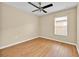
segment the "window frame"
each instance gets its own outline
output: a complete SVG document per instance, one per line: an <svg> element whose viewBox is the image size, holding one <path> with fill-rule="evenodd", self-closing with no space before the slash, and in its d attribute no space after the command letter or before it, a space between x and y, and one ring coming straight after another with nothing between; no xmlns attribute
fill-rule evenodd
<svg viewBox="0 0 79 59"><path fill-rule="evenodd" d="M67 36L68 34L68 16L60 16L58 17L54 17L54 34L59 36ZM56 34L56 18L63 18L61 17L66 17L67 18L66 21L67 22L66 29L66 34L57 34L59 33ZM60 20L59 22L61 22Z"/></svg>

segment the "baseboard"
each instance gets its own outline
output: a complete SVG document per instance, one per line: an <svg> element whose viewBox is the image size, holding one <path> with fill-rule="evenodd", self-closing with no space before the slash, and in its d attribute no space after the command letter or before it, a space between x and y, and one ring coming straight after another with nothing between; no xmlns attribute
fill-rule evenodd
<svg viewBox="0 0 79 59"><path fill-rule="evenodd" d="M46 36L39 36L42 38L46 38L47 39L56 41L68 44L75 45L76 47L76 44L74 43L64 41L53 39L55 38L44 37Z"/></svg>
<svg viewBox="0 0 79 59"><path fill-rule="evenodd" d="M33 37L26 40L25 40L18 42L14 43L4 46L0 47L0 49L4 49L5 48L10 47L17 44L28 41L39 37L44 38L51 40L57 41L60 42L69 44L77 46L75 43L72 43L59 40L55 40L55 39L43 36L36 36L38 37ZM78 51L79 51L79 49L77 47Z"/></svg>
<svg viewBox="0 0 79 59"><path fill-rule="evenodd" d="M64 41L59 40L55 40L55 39L43 36L39 36L42 38L46 38L47 39L56 41L64 43L69 44L76 46L78 54L79 54L79 46L77 44Z"/></svg>
<svg viewBox="0 0 79 59"><path fill-rule="evenodd" d="M79 46L77 44L76 46L77 50L77 51L79 55Z"/></svg>
<svg viewBox="0 0 79 59"><path fill-rule="evenodd" d="M25 42L33 39L37 38L39 37L31 37L33 38L29 38L29 39L18 42L14 43L4 46L0 47L0 49L2 49L13 46L17 44Z"/></svg>

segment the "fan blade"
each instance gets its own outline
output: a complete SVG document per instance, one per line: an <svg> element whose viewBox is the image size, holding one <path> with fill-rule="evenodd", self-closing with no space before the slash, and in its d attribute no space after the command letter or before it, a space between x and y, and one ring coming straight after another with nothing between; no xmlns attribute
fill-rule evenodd
<svg viewBox="0 0 79 59"><path fill-rule="evenodd" d="M43 10L41 10L45 13L47 13L47 11Z"/></svg>
<svg viewBox="0 0 79 59"><path fill-rule="evenodd" d="M47 5L41 8L43 8L43 9L53 6L53 4L48 4L50 5Z"/></svg>
<svg viewBox="0 0 79 59"><path fill-rule="evenodd" d="M28 2L28 3L37 8L39 8L39 7L35 5L30 2Z"/></svg>
<svg viewBox="0 0 79 59"><path fill-rule="evenodd" d="M38 9L35 10L31 12L34 12L40 10Z"/></svg>

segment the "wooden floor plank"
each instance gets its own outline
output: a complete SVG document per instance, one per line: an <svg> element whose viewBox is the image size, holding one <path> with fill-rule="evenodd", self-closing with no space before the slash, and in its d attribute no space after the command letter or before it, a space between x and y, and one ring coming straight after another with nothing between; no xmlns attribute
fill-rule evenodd
<svg viewBox="0 0 79 59"><path fill-rule="evenodd" d="M78 53L76 47L72 45L59 42L47 39L43 38L35 38L37 39L30 40L30 41L15 45L16 46L9 47L1 50L0 53L1 51L1 56L8 57L24 57L22 56L27 57L77 57L78 55Z"/></svg>

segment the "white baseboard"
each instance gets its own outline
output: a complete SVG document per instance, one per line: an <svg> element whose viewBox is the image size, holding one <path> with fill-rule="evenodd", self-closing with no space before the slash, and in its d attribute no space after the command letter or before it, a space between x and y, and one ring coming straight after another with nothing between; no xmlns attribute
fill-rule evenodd
<svg viewBox="0 0 79 59"><path fill-rule="evenodd" d="M79 46L77 44L64 41L53 39L55 38L44 37L46 36L39 36L42 38L46 38L47 39L56 41L69 44L76 46L78 54L79 54Z"/></svg>
<svg viewBox="0 0 79 59"><path fill-rule="evenodd" d="M46 38L47 39L56 41L69 44L77 46L75 45L77 44L73 43L64 41L53 39L55 38L44 37L46 36L41 36L39 37Z"/></svg>
<svg viewBox="0 0 79 59"><path fill-rule="evenodd" d="M76 47L79 55L79 46L77 44Z"/></svg>
<svg viewBox="0 0 79 59"><path fill-rule="evenodd" d="M2 49L13 46L17 44L25 42L33 39L37 38L39 37L31 37L33 38L29 38L29 39L18 42L13 43L5 46L0 47L0 49Z"/></svg>
<svg viewBox="0 0 79 59"><path fill-rule="evenodd" d="M5 48L10 47L17 44L28 41L39 37L48 39L56 41L65 43L77 46L75 43L65 42L66 41L56 40L56 39L43 36L36 36L38 37L29 38L29 39L18 42L14 43L4 46L0 47L0 49L4 49ZM79 52L79 49L78 50Z"/></svg>

